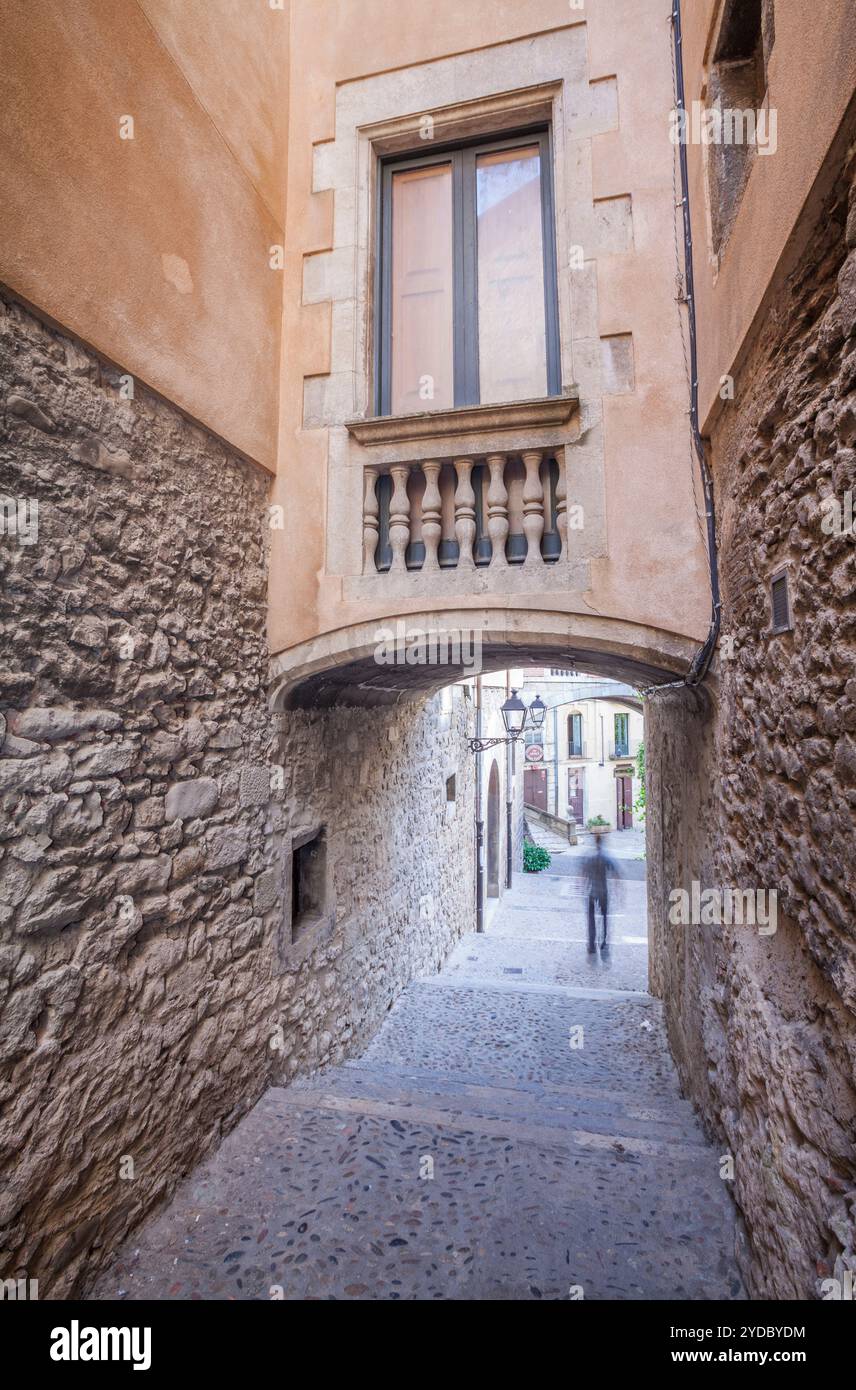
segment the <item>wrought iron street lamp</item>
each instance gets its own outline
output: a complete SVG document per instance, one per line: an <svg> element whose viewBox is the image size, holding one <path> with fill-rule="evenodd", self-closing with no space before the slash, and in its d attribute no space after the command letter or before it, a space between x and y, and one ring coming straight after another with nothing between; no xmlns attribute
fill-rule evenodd
<svg viewBox="0 0 856 1390"><path fill-rule="evenodd" d="M498 745L515 744L522 737L529 721L534 729L541 729L546 713L546 707L537 694L532 703L528 706L521 700L516 690L513 689L501 708L502 719L507 732L507 737L477 738L469 738L468 743L471 752L478 753Z"/></svg>

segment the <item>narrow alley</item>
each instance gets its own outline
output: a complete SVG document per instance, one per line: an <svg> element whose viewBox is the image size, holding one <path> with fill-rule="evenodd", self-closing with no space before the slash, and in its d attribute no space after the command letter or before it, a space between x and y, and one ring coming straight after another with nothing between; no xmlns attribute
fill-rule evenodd
<svg viewBox="0 0 856 1390"><path fill-rule="evenodd" d="M518 874L483 935L466 935L439 976L417 979L406 989L361 1057L285 1088L272 1088L162 1210L130 1239L93 1290L95 1299L661 1299L694 1300L743 1298L734 1258L735 1210L719 1172L719 1152L707 1143L688 1101L682 1099L664 1035L661 1004L647 994L643 836L632 833L607 837L620 876L611 882L609 951L587 954L579 847L564 849L541 875Z"/></svg>

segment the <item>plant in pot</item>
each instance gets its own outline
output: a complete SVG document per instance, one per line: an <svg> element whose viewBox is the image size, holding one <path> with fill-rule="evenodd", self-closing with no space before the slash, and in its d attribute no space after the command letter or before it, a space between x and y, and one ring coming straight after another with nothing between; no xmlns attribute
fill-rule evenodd
<svg viewBox="0 0 856 1390"><path fill-rule="evenodd" d="M587 828L591 833L596 835L608 832L610 828L609 822L600 815L589 818L587 822Z"/></svg>

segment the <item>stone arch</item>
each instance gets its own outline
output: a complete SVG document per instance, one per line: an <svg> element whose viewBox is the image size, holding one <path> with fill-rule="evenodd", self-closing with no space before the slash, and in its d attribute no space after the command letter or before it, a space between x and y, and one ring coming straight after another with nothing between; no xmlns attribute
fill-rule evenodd
<svg viewBox="0 0 856 1390"><path fill-rule="evenodd" d="M467 675L515 666L573 665L575 669L612 676L640 686L678 679L687 671L704 633L697 639L645 625L591 614L567 614L544 609L491 609L459 609L401 612L335 629L276 654L270 663L270 696L273 710L327 707L338 704L393 704L429 694ZM461 660L438 663L407 660L407 643L422 633L430 641L447 642L456 634L462 635Z"/></svg>

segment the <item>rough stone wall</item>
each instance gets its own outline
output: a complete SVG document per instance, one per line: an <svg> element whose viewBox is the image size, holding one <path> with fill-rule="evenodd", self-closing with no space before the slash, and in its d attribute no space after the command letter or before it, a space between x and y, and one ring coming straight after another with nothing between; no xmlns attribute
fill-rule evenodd
<svg viewBox="0 0 856 1390"><path fill-rule="evenodd" d="M127 380L5 298L0 301L0 497L39 502L37 539L6 518L0 542L0 744L0 1276L38 1279L41 1298L84 1291L111 1250L274 1081L343 1055L367 1036L412 972L435 968L472 915L472 806L460 777L456 825L447 822L443 757L456 758L468 715L462 705L444 717L437 701L397 711L282 716L278 730L266 697L266 476L141 388L126 400ZM291 946L290 838L315 816L330 826L335 897L329 930ZM419 904L437 874L433 902Z"/></svg>
<svg viewBox="0 0 856 1390"><path fill-rule="evenodd" d="M282 770L282 791L276 790L271 822L282 853L269 890L285 902L278 931L278 957L281 973L280 1016L285 1032L275 1078L284 1081L303 1071L339 1061L368 1042L397 995L414 976L438 971L458 937L475 926L474 761L466 749L466 735L473 732L472 708L461 689L455 689L451 710L444 712L439 694L423 704L314 712L291 711L278 717L277 764ZM317 920L293 941L291 916L293 844L323 829L326 842L327 901ZM456 773L456 801L446 800L446 777Z"/></svg>
<svg viewBox="0 0 856 1390"><path fill-rule="evenodd" d="M820 1280L856 1268L856 662L856 534L824 532L821 499L856 494L856 193L853 161L840 174L798 269L779 291L712 443L717 495L723 614L718 704L707 711L682 698L659 697L650 703L647 734L652 781L649 826L655 988L665 997L671 1039L686 1086L736 1159L734 1191L745 1221L744 1265L751 1290L760 1297L816 1298ZM778 930L770 937L747 927L677 927L666 924L668 891L695 878L705 886L750 887L778 892ZM768 583L784 565L789 573L794 631L773 635Z"/></svg>

